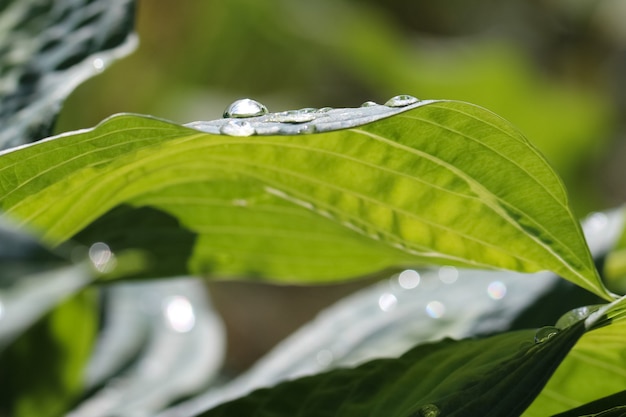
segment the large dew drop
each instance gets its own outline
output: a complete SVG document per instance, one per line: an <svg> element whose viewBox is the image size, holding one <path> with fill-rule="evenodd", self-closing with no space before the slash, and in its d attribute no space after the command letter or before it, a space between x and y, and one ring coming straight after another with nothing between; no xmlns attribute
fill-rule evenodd
<svg viewBox="0 0 626 417"><path fill-rule="evenodd" d="M239 120L234 120L227 123L220 128L220 133L231 136L237 136L242 137L251 136L255 134L256 132L253 126L249 123L245 121Z"/></svg>
<svg viewBox="0 0 626 417"><path fill-rule="evenodd" d="M268 113L267 107L257 101L250 99L244 99L237 100L228 106L224 112L223 115L224 118L241 118L254 117L264 115Z"/></svg>
<svg viewBox="0 0 626 417"><path fill-rule="evenodd" d="M415 97L408 95L399 95L391 98L385 103L385 106L392 107L404 107L418 102L419 100Z"/></svg>
<svg viewBox="0 0 626 417"><path fill-rule="evenodd" d="M439 408L436 405L432 404L428 404L421 407L420 408L416 416L417 417L437 417L439 416L441 412Z"/></svg>
<svg viewBox="0 0 626 417"><path fill-rule="evenodd" d="M586 306L577 308L570 311L561 316L556 323L555 327L562 330L571 326L580 321L585 319L592 313L600 309L601 305L595 305L591 306Z"/></svg>
<svg viewBox="0 0 626 417"><path fill-rule="evenodd" d="M546 326L537 330L534 339L535 343L537 344L546 342L558 334L561 331L557 328L552 326Z"/></svg>

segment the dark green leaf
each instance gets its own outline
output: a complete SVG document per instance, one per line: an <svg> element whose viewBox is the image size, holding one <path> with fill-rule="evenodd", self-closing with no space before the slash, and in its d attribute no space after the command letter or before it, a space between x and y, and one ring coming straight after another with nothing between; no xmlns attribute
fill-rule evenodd
<svg viewBox="0 0 626 417"><path fill-rule="evenodd" d="M560 414L552 416L555 417L622 417L626 415L626 390L600 399Z"/></svg>
<svg viewBox="0 0 626 417"><path fill-rule="evenodd" d="M582 322L539 343L534 343L535 331L518 331L481 339L449 340L418 346L397 359L384 359L372 361L352 369L340 369L283 383L271 388L258 390L240 399L223 404L200 415L204 417L244 415L289 416L370 416L399 417L442 416L518 416L539 392L558 364L584 331Z"/></svg>

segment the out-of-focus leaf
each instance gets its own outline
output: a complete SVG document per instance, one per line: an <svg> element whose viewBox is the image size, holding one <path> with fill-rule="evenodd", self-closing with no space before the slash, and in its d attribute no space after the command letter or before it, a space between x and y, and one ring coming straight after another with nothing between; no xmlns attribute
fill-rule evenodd
<svg viewBox="0 0 626 417"><path fill-rule="evenodd" d="M608 282L619 291L626 291L626 228L623 223L620 228L621 232L621 237L615 246L608 254L604 267L604 271ZM626 213L626 209L622 208L622 212Z"/></svg>
<svg viewBox="0 0 626 417"><path fill-rule="evenodd" d="M568 411L552 416L555 417L623 417L626 413L626 390L600 399Z"/></svg>
<svg viewBox="0 0 626 417"><path fill-rule="evenodd" d="M33 236L19 230L3 216L0 219L0 352L16 338L19 334L32 325L59 302L72 295L92 281L94 277L94 270L88 261L73 264L67 259L70 255L70 247L64 247L60 250L53 251L41 245Z"/></svg>
<svg viewBox="0 0 626 417"><path fill-rule="evenodd" d="M84 367L91 353L91 349L97 327L98 317L94 293L90 291L84 291L63 302L39 321L0 354L0 415L19 417L55 417L63 414L82 392L83 387Z"/></svg>
<svg viewBox="0 0 626 417"><path fill-rule="evenodd" d="M340 369L283 383L271 388L258 390L245 397L221 405L200 415L205 416L262 415L337 416L383 416L387 417L440 416L518 416L539 391L559 363L584 330L582 324L578 324L539 343L533 343L534 331L518 331L481 339L449 340L418 346L397 359L382 359L366 363L351 369Z"/></svg>
<svg viewBox="0 0 626 417"><path fill-rule="evenodd" d="M120 204L158 209L177 219L182 228L172 229L171 243L179 231L197 236L188 264L192 274L256 277L284 281L320 282L376 272L389 267L420 263L439 263L473 267L494 267L529 272L548 269L603 297L612 298L601 284L578 223L571 213L562 183L533 146L506 121L479 107L463 103L446 101L418 104L397 115L360 126L315 134L240 137L208 134L163 121L132 115L115 116L92 130L66 135L0 155L0 206L23 223L42 231L45 239L53 244L65 241ZM252 134L254 119L226 121L227 134ZM306 133L330 116L320 111L298 121ZM149 247L159 243L128 226L128 232ZM123 242L109 242L115 250L125 247ZM164 260L154 256L155 265Z"/></svg>
<svg viewBox="0 0 626 417"><path fill-rule="evenodd" d="M105 326L87 370L88 388L103 386L71 412L72 417L125 416L152 415L173 401L196 392L210 383L220 368L225 346L225 338L221 322L213 310L205 294L205 287L196 280L177 278L178 279L117 284L108 290L105 299L110 299L105 314Z"/></svg>
<svg viewBox="0 0 626 417"><path fill-rule="evenodd" d="M59 0L44 2L36 0L3 0L0 4L0 127L0 150L41 139L51 134L51 129L62 102L80 83L101 72L114 60L130 53L137 44L135 36L131 35L134 13L134 0Z"/></svg>

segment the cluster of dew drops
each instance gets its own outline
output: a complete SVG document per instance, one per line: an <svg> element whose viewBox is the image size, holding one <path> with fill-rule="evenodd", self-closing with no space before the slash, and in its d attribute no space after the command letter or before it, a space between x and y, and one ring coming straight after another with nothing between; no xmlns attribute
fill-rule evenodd
<svg viewBox="0 0 626 417"><path fill-rule="evenodd" d="M252 124L242 119L264 116L269 114L268 108L260 102L247 98L234 101L226 108L223 114L223 118L228 119L236 119L222 126L220 132L227 135L236 136L249 136L255 134L255 130ZM267 121L272 122L296 124L307 123L313 121L321 114L327 113L334 109L330 107L325 107L321 108L304 108L297 110L284 111L272 114ZM392 108L399 108L408 106L419 102L419 99L410 95L397 95L386 101L383 105ZM312 125L304 125L306 126L297 133L314 133L316 128ZM379 104L373 101L366 101L360 107L368 107L379 106Z"/></svg>

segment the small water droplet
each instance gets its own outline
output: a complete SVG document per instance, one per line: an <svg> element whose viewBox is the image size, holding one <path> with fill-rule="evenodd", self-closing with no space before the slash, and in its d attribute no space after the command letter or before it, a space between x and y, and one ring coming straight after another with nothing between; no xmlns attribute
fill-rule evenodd
<svg viewBox="0 0 626 417"><path fill-rule="evenodd" d="M389 99L385 104L385 106L392 107L404 107L418 102L419 100L416 98L412 96L408 95L398 95Z"/></svg>
<svg viewBox="0 0 626 417"><path fill-rule="evenodd" d="M244 99L237 100L228 106L224 112L223 115L224 118L241 118L254 117L264 115L268 113L267 107L257 101L250 99Z"/></svg>
<svg viewBox="0 0 626 417"><path fill-rule="evenodd" d="M458 278L458 271L456 267L450 266L442 266L438 271L438 276L441 281L446 284L453 284Z"/></svg>
<svg viewBox="0 0 626 417"><path fill-rule="evenodd" d="M295 134L308 134L315 133L316 131L316 126L312 124L304 124L297 127Z"/></svg>
<svg viewBox="0 0 626 417"><path fill-rule="evenodd" d="M378 106L378 104L376 102L372 101L366 101L360 106L363 107L369 107Z"/></svg>
<svg viewBox="0 0 626 417"><path fill-rule="evenodd" d="M437 417L439 416L441 412L439 408L436 405L432 404L428 404L421 407L420 408L417 415L419 417Z"/></svg>
<svg viewBox="0 0 626 417"><path fill-rule="evenodd" d="M102 72L105 68L105 63L103 59L99 58L95 58L92 62L92 64L94 68L97 72Z"/></svg>
<svg viewBox="0 0 626 417"><path fill-rule="evenodd" d="M494 300L500 300L506 296L507 289L505 284L499 281L493 281L488 285L487 289L487 293L490 298Z"/></svg>
<svg viewBox="0 0 626 417"><path fill-rule="evenodd" d="M319 109L318 108L318 113L325 113L330 111L334 109L331 107L323 107Z"/></svg>
<svg viewBox="0 0 626 417"><path fill-rule="evenodd" d="M558 334L561 331L557 328L552 326L546 326L537 330L537 331L534 338L535 343L540 344L538 343L543 343L549 340Z"/></svg>
<svg viewBox="0 0 626 417"><path fill-rule="evenodd" d="M317 113L319 110L316 108L308 107L310 108L304 108L297 110L297 112L306 114L309 113Z"/></svg>
<svg viewBox="0 0 626 417"><path fill-rule="evenodd" d="M431 317L435 319L438 319L442 317L445 313L445 305L442 303L438 301L432 301L427 304L426 309L425 309L427 314Z"/></svg>
<svg viewBox="0 0 626 417"><path fill-rule="evenodd" d="M601 305L594 305L590 306L585 306L581 307L571 310L560 317L556 323L555 327L562 330L571 326L578 322L587 318L591 314L601 308Z"/></svg>
<svg viewBox="0 0 626 417"><path fill-rule="evenodd" d="M88 255L90 259L96 270L102 273L110 272L114 269L117 264L117 261L114 253L110 249L108 245L102 242L95 243L89 248Z"/></svg>
<svg viewBox="0 0 626 417"><path fill-rule="evenodd" d="M397 297L390 293L383 293L379 298L378 305L379 303L379 307L382 311L387 312L392 310L396 307L397 303Z"/></svg>
<svg viewBox="0 0 626 417"><path fill-rule="evenodd" d="M220 129L220 133L231 136L237 136L242 137L251 136L255 134L255 130L253 126L249 123L245 121L239 120L233 120L223 125Z"/></svg>
<svg viewBox="0 0 626 417"><path fill-rule="evenodd" d="M272 114L267 120L271 122L288 123L296 123L294 124L302 123L306 123L314 120L318 117L316 112L302 112L299 110L293 110Z"/></svg>
<svg viewBox="0 0 626 417"><path fill-rule="evenodd" d="M417 271L409 269L410 270L405 270L400 273L398 277L398 282L401 287L405 289L411 289L416 288L419 284L421 279L420 275Z"/></svg>

